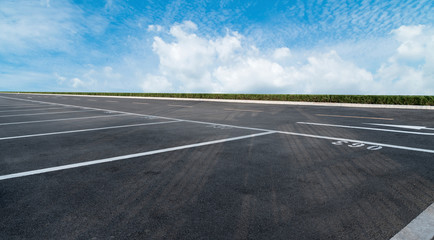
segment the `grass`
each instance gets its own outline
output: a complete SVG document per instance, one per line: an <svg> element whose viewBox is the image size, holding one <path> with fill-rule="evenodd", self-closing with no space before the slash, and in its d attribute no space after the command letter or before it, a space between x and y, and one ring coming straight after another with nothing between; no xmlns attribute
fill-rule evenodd
<svg viewBox="0 0 434 240"><path fill-rule="evenodd" d="M14 92L17 93L32 93L55 94L93 95L116 96L154 97L190 98L209 99L227 99L250 100L288 101L315 102L346 103L375 104L413 105L425 105L434 106L434 96L424 96L402 95L321 95L287 94L221 94L199 93L120 93L98 92Z"/></svg>

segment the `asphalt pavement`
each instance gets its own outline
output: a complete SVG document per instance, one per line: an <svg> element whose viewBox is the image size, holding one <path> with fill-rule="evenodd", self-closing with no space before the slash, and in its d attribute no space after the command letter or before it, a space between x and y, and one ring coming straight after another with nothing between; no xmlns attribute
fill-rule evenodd
<svg viewBox="0 0 434 240"><path fill-rule="evenodd" d="M235 103L57 95L19 94L0 94L0 239L376 239L433 238L434 168L434 110L366 108Z"/></svg>

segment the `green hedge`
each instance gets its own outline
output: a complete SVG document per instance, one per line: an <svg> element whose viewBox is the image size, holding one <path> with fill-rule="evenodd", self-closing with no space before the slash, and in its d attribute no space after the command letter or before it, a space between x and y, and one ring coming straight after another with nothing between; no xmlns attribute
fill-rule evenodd
<svg viewBox="0 0 434 240"><path fill-rule="evenodd" d="M252 100L290 101L317 102L345 103L381 104L413 105L434 105L434 96L419 96L397 95L314 95L292 94L220 94L198 93L118 93L96 92L24 92L27 93L60 94L91 95L120 96L152 97L162 97L185 98L219 99L229 99Z"/></svg>

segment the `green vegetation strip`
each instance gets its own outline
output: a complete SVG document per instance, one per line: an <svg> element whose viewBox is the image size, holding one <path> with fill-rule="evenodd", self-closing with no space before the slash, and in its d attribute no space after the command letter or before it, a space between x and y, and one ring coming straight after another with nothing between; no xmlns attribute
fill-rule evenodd
<svg viewBox="0 0 434 240"><path fill-rule="evenodd" d="M225 99L248 100L286 101L315 102L342 103L376 104L412 105L425 105L434 106L434 96L420 96L398 95L314 95L292 94L220 94L198 93L119 93L97 92L13 92L16 93L28 93L51 94L62 94L85 95L121 96L150 97L188 98L211 99Z"/></svg>

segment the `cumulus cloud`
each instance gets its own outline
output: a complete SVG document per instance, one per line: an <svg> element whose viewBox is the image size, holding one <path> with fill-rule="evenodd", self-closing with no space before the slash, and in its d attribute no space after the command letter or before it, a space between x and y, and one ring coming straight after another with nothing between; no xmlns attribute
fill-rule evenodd
<svg viewBox="0 0 434 240"><path fill-rule="evenodd" d="M391 32L393 36L399 43L395 53L389 58L387 62L382 64L374 77L379 78L384 86L389 86L389 91L395 94L399 94L403 93L410 94L421 94L434 95L434 29L421 25L403 26Z"/></svg>
<svg viewBox="0 0 434 240"><path fill-rule="evenodd" d="M155 36L152 46L154 52L159 58L159 70L157 74L149 75L144 79L142 86L143 91L151 91L155 83L160 83L158 91L191 92L228 92L251 93L296 93L357 94L433 94L433 42L434 36L431 29L425 26L403 26L391 32L394 40L400 43L394 54L374 72L370 72L343 58L334 50L326 52L311 52L306 58L295 57L287 47L273 49L261 50L254 45L249 45L244 36L236 32L228 31L226 35L217 37L201 36L196 34L198 27L191 20L183 23L173 25L167 33L170 37Z"/></svg>
<svg viewBox="0 0 434 240"><path fill-rule="evenodd" d="M273 55L273 59L278 60L285 59L291 56L291 53L289 48L283 47L282 48L278 48L274 50Z"/></svg>
<svg viewBox="0 0 434 240"><path fill-rule="evenodd" d="M214 38L197 36L197 26L192 22L188 21L181 24L176 24L170 28L169 34L174 40L169 42L161 37L154 37L153 50L158 56L160 61L159 68L159 74L150 76L144 80L143 86L153 86L148 83L158 79L164 82L166 87L165 91L188 92L252 92L275 93L348 93L348 88L354 93L369 91L369 87L374 84L372 74L352 64L341 59L335 51L319 54L309 57L304 65L295 66L284 63L291 58L291 50L286 47L278 48L271 51L260 51L256 46L247 44L243 36L236 32L228 31L226 35ZM149 87L143 88L144 91L150 91Z"/></svg>

